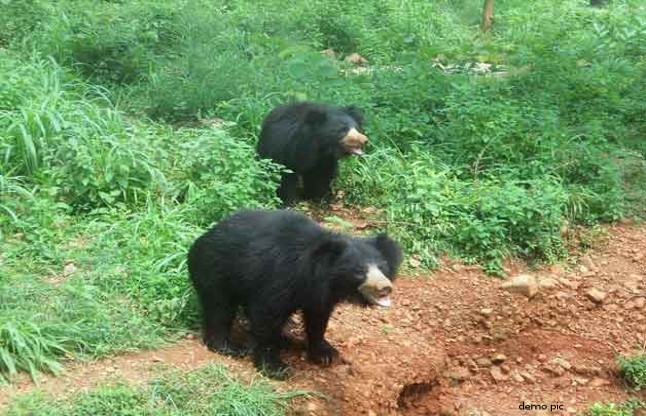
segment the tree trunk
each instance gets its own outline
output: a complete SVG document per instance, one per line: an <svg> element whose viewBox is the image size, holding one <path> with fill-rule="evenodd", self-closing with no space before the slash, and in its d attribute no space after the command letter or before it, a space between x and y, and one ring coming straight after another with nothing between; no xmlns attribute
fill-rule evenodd
<svg viewBox="0 0 646 416"><path fill-rule="evenodd" d="M483 9L481 29L484 33L488 32L491 27L493 19L494 4L494 0L485 0L484 5L484 9Z"/></svg>

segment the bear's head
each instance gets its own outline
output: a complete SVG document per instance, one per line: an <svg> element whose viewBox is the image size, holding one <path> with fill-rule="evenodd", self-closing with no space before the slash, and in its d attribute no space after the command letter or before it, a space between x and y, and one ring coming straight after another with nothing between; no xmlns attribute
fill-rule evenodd
<svg viewBox="0 0 646 416"><path fill-rule="evenodd" d="M385 234L380 234L374 237L366 238L333 238L321 245L317 251L326 259L320 266L321 278L329 279L332 296L340 301L344 300L366 306L373 305L388 307L392 304L390 296L395 278L402 261L402 252L399 244Z"/></svg>
<svg viewBox="0 0 646 416"><path fill-rule="evenodd" d="M362 148L370 139L361 133L364 118L363 113L357 106L349 106L339 107L321 108L311 108L306 117L306 121L310 128L323 143L331 143L335 145L339 157L351 155L355 155L362 156L364 153Z"/></svg>

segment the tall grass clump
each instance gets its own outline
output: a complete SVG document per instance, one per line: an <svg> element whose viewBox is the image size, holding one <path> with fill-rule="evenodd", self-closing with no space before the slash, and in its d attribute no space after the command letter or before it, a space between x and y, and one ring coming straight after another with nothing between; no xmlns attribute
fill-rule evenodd
<svg viewBox="0 0 646 416"><path fill-rule="evenodd" d="M35 381L38 371L46 371L57 375L63 368L57 359L68 354L79 341L78 328L68 326L64 327L58 326L44 326L31 321L15 321L6 315L0 324L0 381L7 381L13 377L20 371L27 371Z"/></svg>
<svg viewBox="0 0 646 416"><path fill-rule="evenodd" d="M4 162L2 167L29 178L31 183L44 183L55 188L62 200L79 210L85 210L115 202L135 202L149 191L163 185L163 175L155 162L163 156L151 142L155 140L154 129L139 129L134 125L125 121L119 113L110 107L109 103L97 88L80 83L72 78L61 68L51 62L33 60L23 64L14 58L3 55L0 59L0 65L6 89L9 93L0 114L0 127L5 132L0 139L0 146L4 151ZM18 76L8 75L17 67ZM23 83L29 87L22 89Z"/></svg>

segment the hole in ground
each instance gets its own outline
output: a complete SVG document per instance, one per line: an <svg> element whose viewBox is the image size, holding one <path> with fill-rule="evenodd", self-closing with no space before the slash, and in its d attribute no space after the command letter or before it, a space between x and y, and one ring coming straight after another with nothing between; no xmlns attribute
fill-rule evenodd
<svg viewBox="0 0 646 416"><path fill-rule="evenodd" d="M418 407L418 404L423 403L428 408L430 404L436 402L439 397L439 388L440 382L436 379L426 382L406 384L402 389L397 400L398 408L404 410Z"/></svg>

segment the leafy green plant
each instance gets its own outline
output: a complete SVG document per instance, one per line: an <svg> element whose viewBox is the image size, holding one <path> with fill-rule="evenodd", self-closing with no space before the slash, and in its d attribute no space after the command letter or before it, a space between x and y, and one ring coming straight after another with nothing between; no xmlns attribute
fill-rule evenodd
<svg viewBox="0 0 646 416"><path fill-rule="evenodd" d="M618 360L621 372L623 376L633 388L640 389L646 385L646 354L642 354L631 357L620 357Z"/></svg>
<svg viewBox="0 0 646 416"><path fill-rule="evenodd" d="M610 403L596 403L591 406L587 413L588 416L633 416L636 409L642 409L646 408L643 402L636 399L630 399L620 404Z"/></svg>
<svg viewBox="0 0 646 416"><path fill-rule="evenodd" d="M531 181L498 181L494 180L470 181L461 180L451 169L438 163L418 147L414 147L405 157L394 152L380 151L365 158L365 162L355 164L353 170L344 183L349 201L364 201L370 205L384 206L388 227L401 238L410 251L420 254L430 265L434 261L431 254L442 250L460 254L471 259L484 260L488 269L493 272L500 272L500 258L510 254L553 260L564 254L558 231L564 219L564 211L567 201L567 193L555 178L542 178Z"/></svg>

